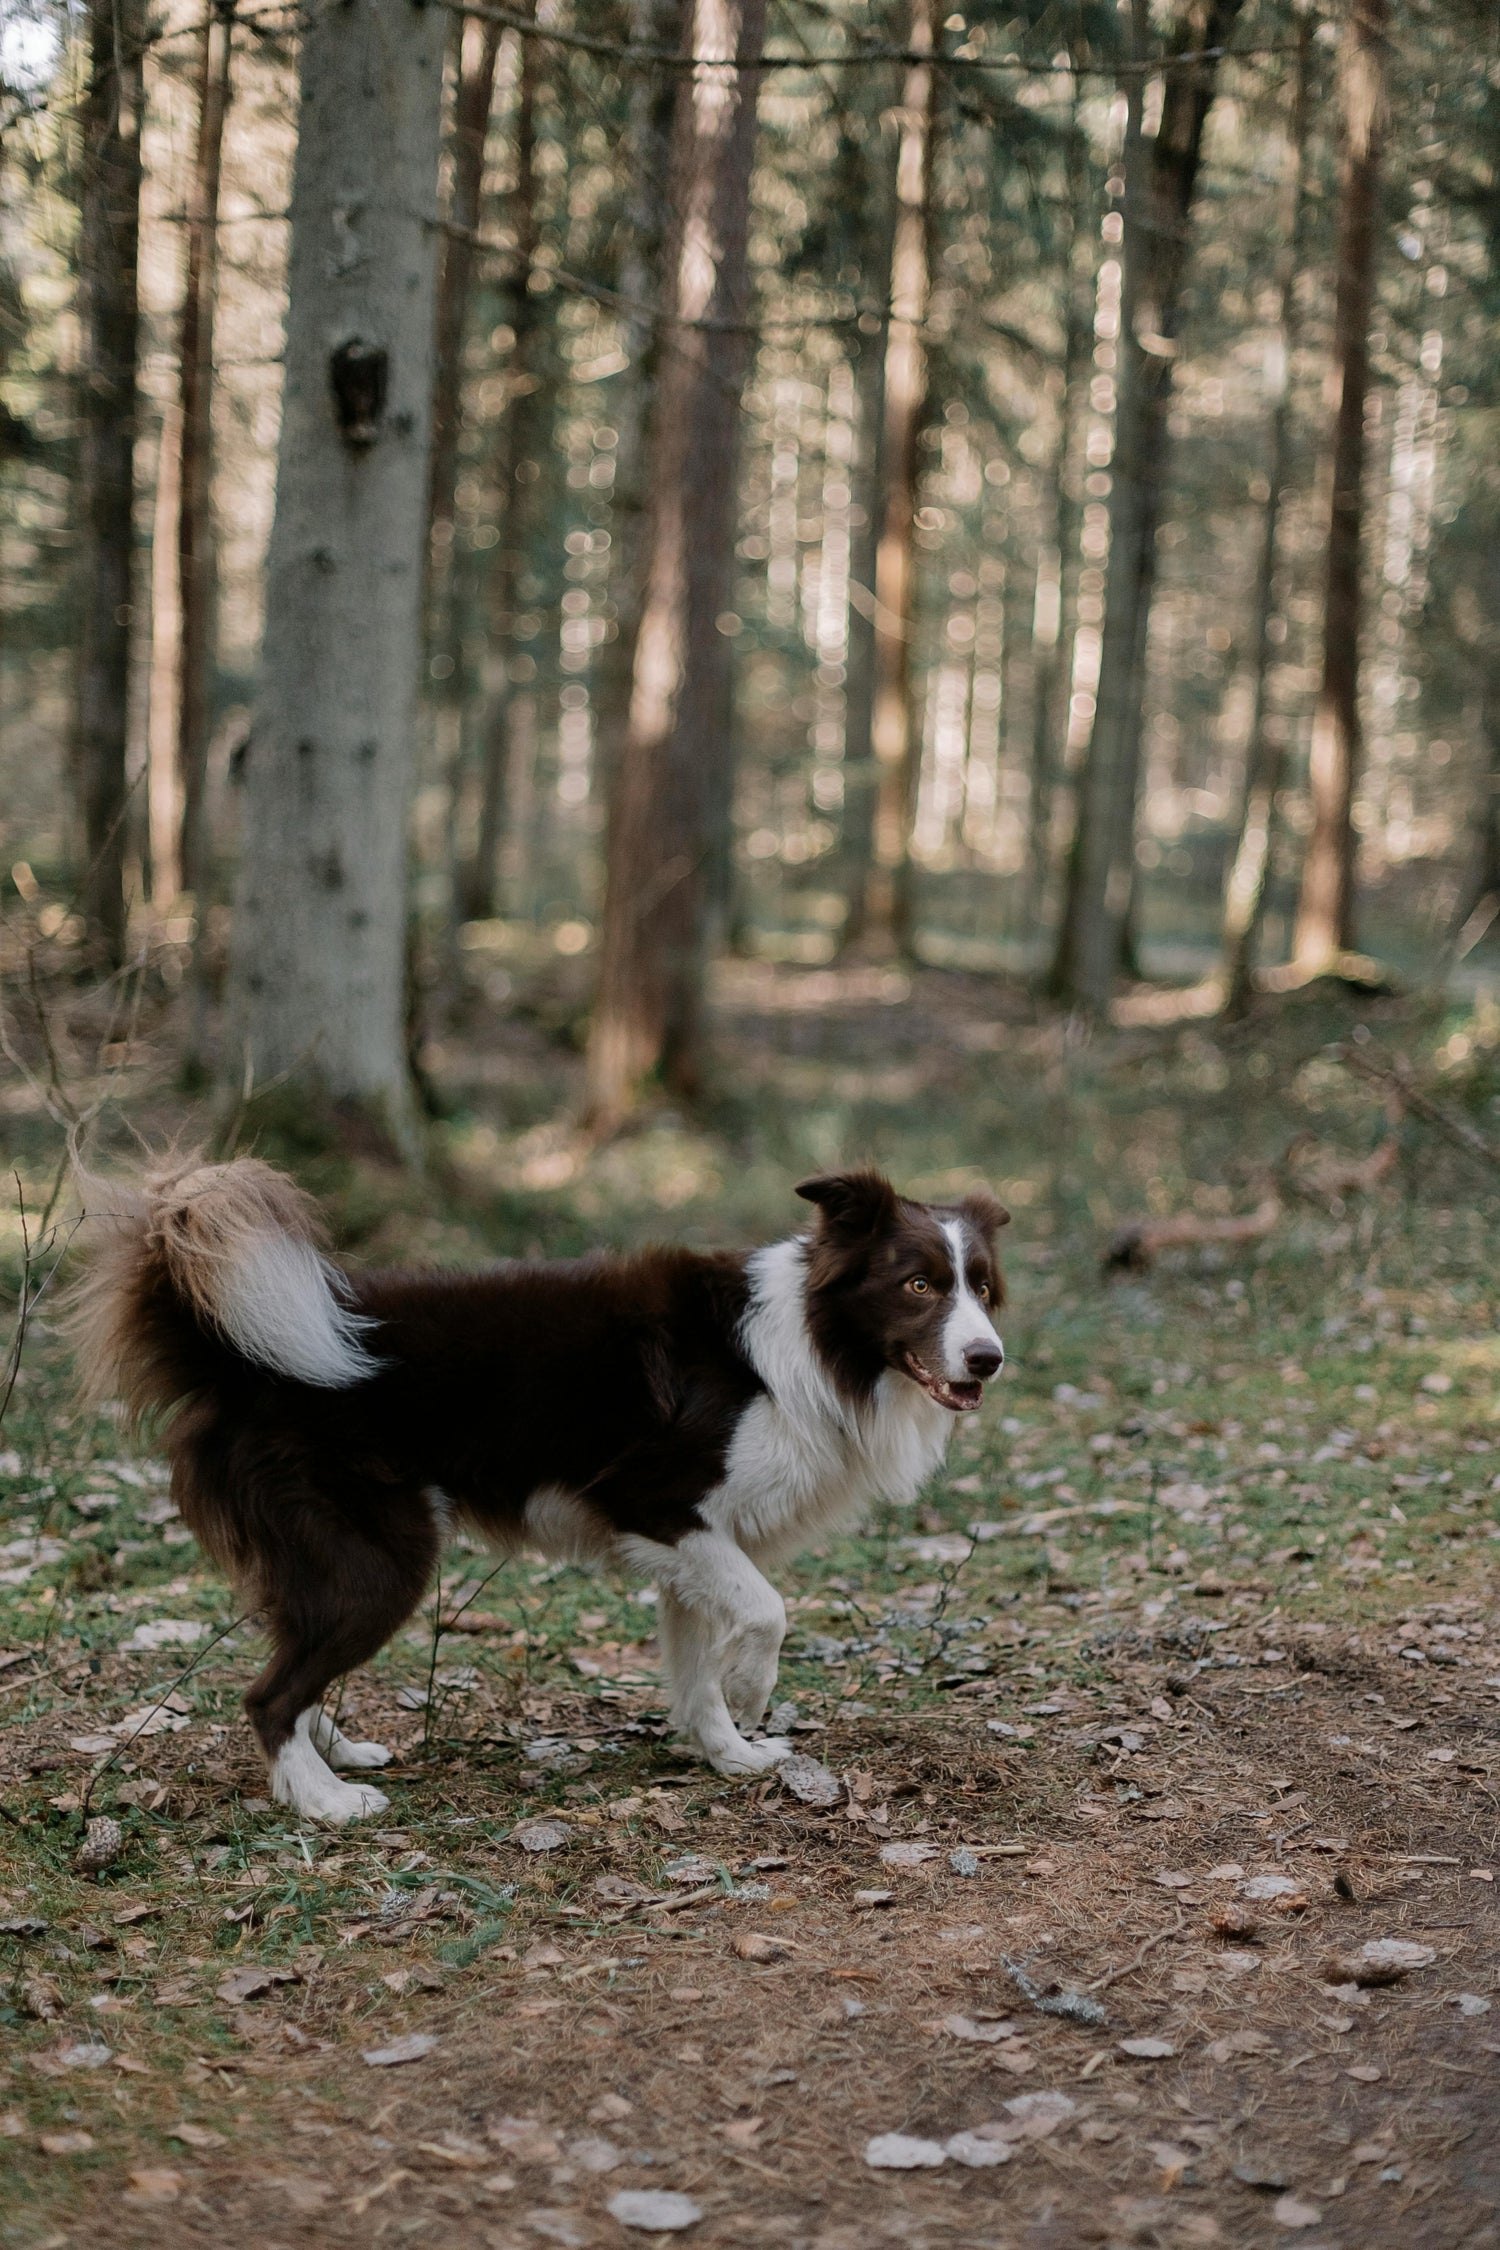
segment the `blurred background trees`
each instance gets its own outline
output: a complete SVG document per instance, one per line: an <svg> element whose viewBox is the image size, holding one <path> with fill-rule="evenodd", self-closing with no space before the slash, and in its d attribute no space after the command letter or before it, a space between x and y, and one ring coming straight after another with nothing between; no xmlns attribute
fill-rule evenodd
<svg viewBox="0 0 1500 2250"><path fill-rule="evenodd" d="M722 948L809 965L898 956L1031 979L1087 1014L1142 976L1234 1010L1327 968L1361 976L1354 939L1400 977L1472 974L1500 904L1500 676L1494 451L1500 42L1478 0L1037 0L948 11L906 0L546 0L428 15L405 0L358 0L335 19L197 0L74 10L17 0L0 31L0 851L7 895L88 965L188 978L217 1073L234 1090L288 1077L401 1114L408 1073L472 987L456 970L523 933L593 965L587 1108L608 1125L657 1080L690 1095L703 1080L713 959ZM320 154L318 132L368 102L377 118Z"/></svg>

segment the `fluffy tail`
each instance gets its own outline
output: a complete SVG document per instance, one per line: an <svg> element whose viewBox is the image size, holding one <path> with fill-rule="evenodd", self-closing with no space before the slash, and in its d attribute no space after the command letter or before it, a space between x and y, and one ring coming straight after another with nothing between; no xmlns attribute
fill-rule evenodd
<svg viewBox="0 0 1500 2250"><path fill-rule="evenodd" d="M88 1268L72 1293L69 1321L83 1394L92 1403L117 1395L133 1419L174 1406L194 1384L184 1359L185 1328L257 1366L324 1389L354 1386L380 1365L361 1340L370 1323L350 1307L346 1282L324 1254L326 1237L314 1203L293 1181L258 1159L209 1166L189 1158L149 1172L139 1187L127 1188L77 1171L84 1198Z"/></svg>

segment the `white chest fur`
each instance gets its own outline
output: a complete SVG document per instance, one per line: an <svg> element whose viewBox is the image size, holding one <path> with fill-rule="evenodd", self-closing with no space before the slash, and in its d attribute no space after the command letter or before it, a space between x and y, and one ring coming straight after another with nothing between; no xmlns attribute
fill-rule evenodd
<svg viewBox="0 0 1500 2250"><path fill-rule="evenodd" d="M838 1394L818 1360L806 1325L803 1294L806 1243L796 1238L757 1252L750 1260L751 1305L742 1331L746 1350L768 1389L746 1411L731 1444L723 1483L704 1503L703 1515L758 1561L771 1562L818 1537L853 1522L875 1499L909 1502L942 1460L953 1418L908 1380L892 1372L882 1377L869 1404L858 1410Z"/></svg>

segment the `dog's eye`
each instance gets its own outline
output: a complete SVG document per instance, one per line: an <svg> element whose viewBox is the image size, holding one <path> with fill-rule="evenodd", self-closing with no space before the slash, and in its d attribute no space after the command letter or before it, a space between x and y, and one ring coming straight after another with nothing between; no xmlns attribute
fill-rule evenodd
<svg viewBox="0 0 1500 2250"><path fill-rule="evenodd" d="M975 1288L975 1293L981 1302L989 1303L991 1292L988 1282L980 1281Z"/></svg>
<svg viewBox="0 0 1500 2250"><path fill-rule="evenodd" d="M916 1276L909 1279L907 1285L912 1292L920 1295L929 1293L930 1283L925 1277Z"/></svg>

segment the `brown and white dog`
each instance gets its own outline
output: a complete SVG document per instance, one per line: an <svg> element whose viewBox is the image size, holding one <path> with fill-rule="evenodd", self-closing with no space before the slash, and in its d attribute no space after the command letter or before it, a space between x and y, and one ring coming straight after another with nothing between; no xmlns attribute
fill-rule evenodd
<svg viewBox="0 0 1500 2250"><path fill-rule="evenodd" d="M688 1747L729 1776L760 1773L790 1754L785 1740L755 1738L774 1686L786 1612L764 1568L857 1518L872 1500L911 1501L943 1456L955 1416L975 1409L1004 1355L992 1318L1003 1296L993 1239L1009 1215L984 1191L943 1206L908 1201L873 1170L807 1179L796 1191L817 1209L812 1231L746 1254L663 1249L563 1263L505 1262L474 1273L346 1273L328 1259L315 1206L288 1178L257 1160L160 1170L135 1191L88 1183L100 1239L75 1299L73 1327L83 1385L96 1399L116 1392L132 1415L162 1418L179 1511L267 1625L274 1653L244 1698L280 1801L329 1822L381 1811L388 1801L376 1787L337 1776L388 1762L381 1745L347 1742L320 1707L331 1682L371 1657L410 1616L434 1579L445 1532L455 1520L503 1552L528 1546L551 1558L608 1563L655 1582L673 1720Z"/></svg>

